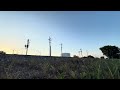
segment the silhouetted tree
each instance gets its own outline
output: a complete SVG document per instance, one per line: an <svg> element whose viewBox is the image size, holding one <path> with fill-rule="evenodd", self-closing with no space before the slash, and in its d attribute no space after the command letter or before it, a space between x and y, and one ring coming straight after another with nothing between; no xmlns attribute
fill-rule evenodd
<svg viewBox="0 0 120 90"><path fill-rule="evenodd" d="M95 59L101 59L99 57L95 57Z"/></svg>
<svg viewBox="0 0 120 90"><path fill-rule="evenodd" d="M105 59L104 56L99 57L102 59Z"/></svg>
<svg viewBox="0 0 120 90"><path fill-rule="evenodd" d="M90 55L89 54L88 58L94 58L94 56Z"/></svg>
<svg viewBox="0 0 120 90"><path fill-rule="evenodd" d="M6 53L4 51L0 51L0 55L5 55Z"/></svg>
<svg viewBox="0 0 120 90"><path fill-rule="evenodd" d="M119 58L118 52L119 54L119 48L115 46L107 45L108 46L101 47L100 50L102 51L103 55L107 56L109 59L114 58Z"/></svg>
<svg viewBox="0 0 120 90"><path fill-rule="evenodd" d="M72 57L76 58L80 58L78 56L75 55Z"/></svg>
<svg viewBox="0 0 120 90"><path fill-rule="evenodd" d="M88 58L84 56L84 57L81 58Z"/></svg>

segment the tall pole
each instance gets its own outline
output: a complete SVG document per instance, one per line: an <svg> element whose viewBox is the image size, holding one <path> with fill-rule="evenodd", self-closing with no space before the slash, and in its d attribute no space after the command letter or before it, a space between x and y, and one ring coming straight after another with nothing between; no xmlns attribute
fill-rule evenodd
<svg viewBox="0 0 120 90"><path fill-rule="evenodd" d="M86 49L87 57L88 55L88 51Z"/></svg>
<svg viewBox="0 0 120 90"><path fill-rule="evenodd" d="M25 45L26 51L26 56L28 52L29 43L30 43L28 38L27 43L27 45Z"/></svg>
<svg viewBox="0 0 120 90"><path fill-rule="evenodd" d="M80 49L81 55L83 57L82 53L82 49Z"/></svg>
<svg viewBox="0 0 120 90"><path fill-rule="evenodd" d="M49 39L49 50L50 48L49 52L51 57L51 38L49 37L48 41Z"/></svg>
<svg viewBox="0 0 120 90"><path fill-rule="evenodd" d="M62 43L60 44L61 46L61 57L62 55Z"/></svg>
<svg viewBox="0 0 120 90"><path fill-rule="evenodd" d="M14 55L14 51L13 49L13 53Z"/></svg>
<svg viewBox="0 0 120 90"><path fill-rule="evenodd" d="M78 52L79 54L79 58L80 56L80 51Z"/></svg>
<svg viewBox="0 0 120 90"><path fill-rule="evenodd" d="M41 53L40 51L40 55L41 57Z"/></svg>

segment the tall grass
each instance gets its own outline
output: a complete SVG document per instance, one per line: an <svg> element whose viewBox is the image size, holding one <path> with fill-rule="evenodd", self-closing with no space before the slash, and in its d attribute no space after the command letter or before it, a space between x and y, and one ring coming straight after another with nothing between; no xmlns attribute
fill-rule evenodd
<svg viewBox="0 0 120 90"><path fill-rule="evenodd" d="M8 58L6 57L4 61L3 57L0 61L0 79L120 79L120 60L114 60L96 59L85 59L71 58L65 59L67 58L50 58L47 60L43 60L39 58L35 59L33 58L35 57L27 58L23 58L25 59L19 58L21 59L15 58Z"/></svg>

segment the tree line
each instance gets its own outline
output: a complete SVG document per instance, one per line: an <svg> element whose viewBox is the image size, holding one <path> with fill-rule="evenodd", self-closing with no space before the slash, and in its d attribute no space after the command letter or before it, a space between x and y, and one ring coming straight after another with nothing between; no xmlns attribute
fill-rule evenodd
<svg viewBox="0 0 120 90"><path fill-rule="evenodd" d="M116 46L107 45L105 46L104 46L100 48L99 48L103 54L104 55L108 58L111 59L120 59L120 48ZM0 56L2 53L2 55L7 53L3 51L0 51ZM94 56L89 55L88 57L90 58L94 58ZM103 56L100 58L105 58ZM78 56L73 56L76 57Z"/></svg>
<svg viewBox="0 0 120 90"><path fill-rule="evenodd" d="M104 56L101 56L100 58L102 59L106 58L104 57L105 55L107 58L108 59L120 59L120 48L116 46L107 45L99 48L100 49ZM81 57L84 58L96 58L94 56L90 55L86 57ZM78 58L79 58L79 57L75 55L72 57Z"/></svg>

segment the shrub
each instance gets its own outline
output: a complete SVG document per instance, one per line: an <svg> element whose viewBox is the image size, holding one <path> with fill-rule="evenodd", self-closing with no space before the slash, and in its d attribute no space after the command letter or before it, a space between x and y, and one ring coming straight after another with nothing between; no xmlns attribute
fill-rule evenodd
<svg viewBox="0 0 120 90"><path fill-rule="evenodd" d="M94 56L89 55L88 58L94 58Z"/></svg>
<svg viewBox="0 0 120 90"><path fill-rule="evenodd" d="M0 51L0 55L5 55L6 53L4 51Z"/></svg>
<svg viewBox="0 0 120 90"><path fill-rule="evenodd" d="M80 58L78 56L75 55L72 57L76 58Z"/></svg>
<svg viewBox="0 0 120 90"><path fill-rule="evenodd" d="M99 57L102 59L105 59L104 56Z"/></svg>

